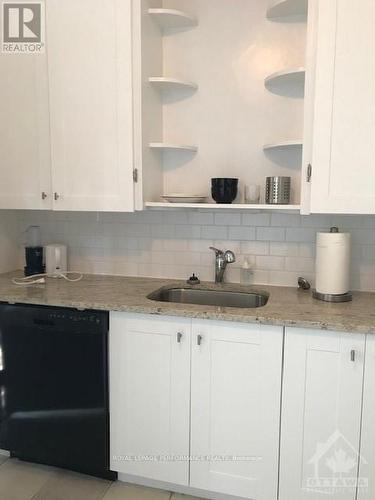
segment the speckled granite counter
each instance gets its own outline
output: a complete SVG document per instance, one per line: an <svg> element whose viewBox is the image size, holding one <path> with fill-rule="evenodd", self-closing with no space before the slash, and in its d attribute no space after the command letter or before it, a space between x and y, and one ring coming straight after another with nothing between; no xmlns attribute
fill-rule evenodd
<svg viewBox="0 0 375 500"><path fill-rule="evenodd" d="M375 333L375 293L354 293L354 302L342 304L330 304L317 301L312 298L310 292L301 291L296 288L265 286L243 287L239 285L220 285L222 289L245 291L265 291L271 295L266 306L255 309L221 308L213 306L204 306L155 302L147 299L147 295L164 286L185 286L184 282L173 280L86 275L82 281L75 283L69 283L64 280L47 279L47 285L36 285L25 287L13 285L10 278L22 274L14 272L0 275L0 302L31 304L68 307L83 309L91 309L189 317L196 318L291 326L330 330L371 333ZM217 284L205 283L201 287L217 288Z"/></svg>

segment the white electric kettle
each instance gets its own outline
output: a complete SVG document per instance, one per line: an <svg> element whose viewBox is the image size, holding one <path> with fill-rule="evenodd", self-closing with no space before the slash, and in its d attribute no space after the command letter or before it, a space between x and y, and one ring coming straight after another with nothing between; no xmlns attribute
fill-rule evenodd
<svg viewBox="0 0 375 500"><path fill-rule="evenodd" d="M57 244L50 244L45 247L46 269L47 274L53 277L58 277L62 274L68 272L67 252L67 248L65 245Z"/></svg>

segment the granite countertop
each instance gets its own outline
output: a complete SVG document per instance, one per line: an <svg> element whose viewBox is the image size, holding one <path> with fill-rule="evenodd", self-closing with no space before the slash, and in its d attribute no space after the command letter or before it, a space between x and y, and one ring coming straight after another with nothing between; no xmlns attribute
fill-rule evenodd
<svg viewBox="0 0 375 500"><path fill-rule="evenodd" d="M20 271L0 275L0 302L68 307L80 309L92 309L185 317L300 327L329 330L369 333L375 333L375 293L354 292L353 302L340 304L331 304L318 301L312 298L311 293L290 287L262 286L247 287L239 285L204 283L197 287L241 291L264 291L270 295L267 305L257 309L245 309L158 302L151 301L146 297L152 292L164 286L189 286L181 281L173 280L95 275L85 275L83 281L72 283L59 279L48 279L46 284L33 285L28 287L13 285L11 279L16 276L22 276Z"/></svg>

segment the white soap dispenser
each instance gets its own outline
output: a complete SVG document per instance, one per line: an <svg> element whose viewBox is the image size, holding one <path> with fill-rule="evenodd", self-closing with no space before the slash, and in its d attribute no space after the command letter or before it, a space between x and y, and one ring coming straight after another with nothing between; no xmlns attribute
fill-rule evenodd
<svg viewBox="0 0 375 500"><path fill-rule="evenodd" d="M241 269L241 284L245 285L249 285L252 284L253 270L252 272L251 266L248 259L246 257L245 259Z"/></svg>

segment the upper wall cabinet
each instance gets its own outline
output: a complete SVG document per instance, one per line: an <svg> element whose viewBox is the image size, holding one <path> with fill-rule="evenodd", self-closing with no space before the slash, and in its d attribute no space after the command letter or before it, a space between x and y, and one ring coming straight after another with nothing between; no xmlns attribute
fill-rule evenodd
<svg viewBox="0 0 375 500"><path fill-rule="evenodd" d="M132 10L130 1L110 0L105 2L98 0L47 0L47 41L50 91L51 141L53 180L54 208L58 210L132 211L134 207L133 160L132 48Z"/></svg>
<svg viewBox="0 0 375 500"><path fill-rule="evenodd" d="M0 54L0 96L1 104L0 137L1 171L0 184L0 208L99 211L134 211L133 154L133 137L132 2L117 0L46 0L46 53L38 55Z"/></svg>
<svg viewBox="0 0 375 500"><path fill-rule="evenodd" d="M49 132L48 88L46 55L25 55L0 53L0 167L0 209L32 209L51 208L50 185L51 187ZM1 26L3 26L2 15L2 9L0 9Z"/></svg>
<svg viewBox="0 0 375 500"><path fill-rule="evenodd" d="M310 69L315 73L315 88L312 99L313 132L307 131L306 143L312 140L310 158L305 157L305 169L310 160L312 166L311 189L311 213L332 213L375 214L375 170L373 165L375 156L375 93L373 87L373 80L375 76L375 60L373 56L375 41L373 28L375 23L375 2L371 0L363 0L356 2L349 0L311 0L311 10L317 10L315 39L316 57Z"/></svg>

